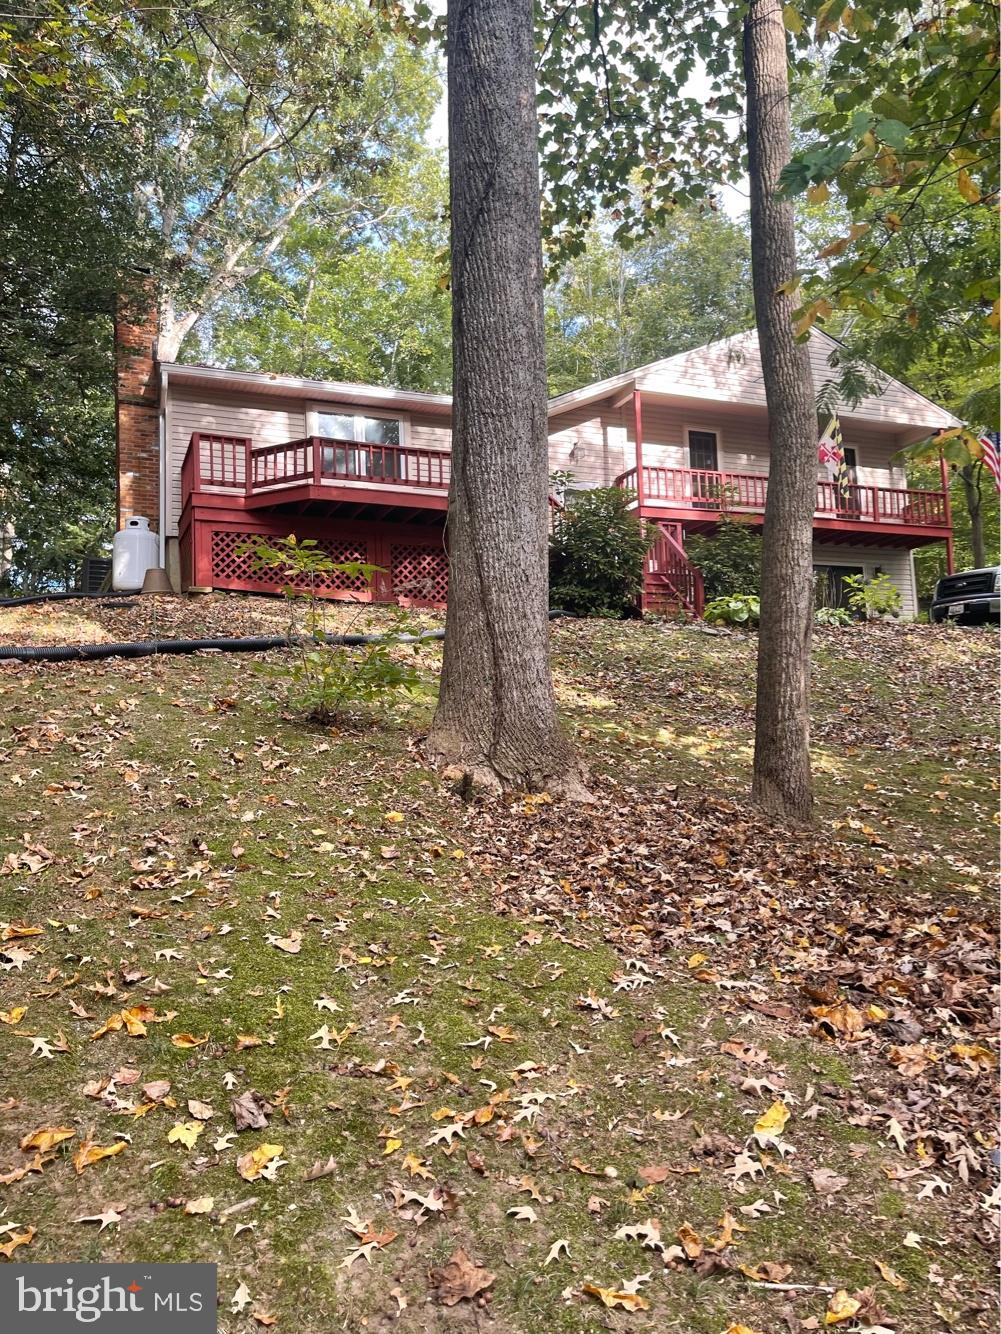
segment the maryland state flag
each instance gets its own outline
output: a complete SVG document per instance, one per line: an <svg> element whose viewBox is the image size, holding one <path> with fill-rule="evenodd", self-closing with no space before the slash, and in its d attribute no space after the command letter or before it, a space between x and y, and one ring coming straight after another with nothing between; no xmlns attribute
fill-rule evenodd
<svg viewBox="0 0 1001 1334"><path fill-rule="evenodd" d="M818 460L827 467L836 490L837 497L842 506L848 506L851 499L851 481L845 459L841 429L836 413L830 420L821 437L818 447Z"/></svg>

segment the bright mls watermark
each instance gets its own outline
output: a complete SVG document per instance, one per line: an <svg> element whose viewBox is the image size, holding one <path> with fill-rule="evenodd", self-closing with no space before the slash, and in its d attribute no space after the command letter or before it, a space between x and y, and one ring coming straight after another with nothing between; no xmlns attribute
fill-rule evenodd
<svg viewBox="0 0 1001 1334"><path fill-rule="evenodd" d="M0 1329L8 1334L60 1334L86 1326L107 1334L135 1334L139 1328L157 1334L217 1334L217 1266L210 1264L72 1264L8 1265L0 1267Z"/></svg>

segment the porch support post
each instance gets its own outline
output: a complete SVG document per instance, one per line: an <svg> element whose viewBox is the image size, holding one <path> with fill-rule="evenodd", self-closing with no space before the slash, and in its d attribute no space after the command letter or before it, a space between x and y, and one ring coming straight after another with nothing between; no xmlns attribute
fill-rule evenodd
<svg viewBox="0 0 1001 1334"><path fill-rule="evenodd" d="M634 386L633 395L633 413L634 419L637 513L641 518L643 514L645 497L642 448L643 441L641 391Z"/></svg>
<svg viewBox="0 0 1001 1334"><path fill-rule="evenodd" d="M189 451L191 455L191 492L192 496L202 491L202 471L201 438L199 433L193 433L189 443ZM185 499L182 493L182 507Z"/></svg>
<svg viewBox="0 0 1001 1334"><path fill-rule="evenodd" d="M948 532L946 539L947 575L955 573L954 544L952 532L952 521L950 491L950 481L947 462L944 453L940 451L940 468L944 501L945 521Z"/></svg>
<svg viewBox="0 0 1001 1334"><path fill-rule="evenodd" d="M191 526L192 584L197 587L212 587L213 581L210 524L210 519L201 517L196 509L192 508L191 517Z"/></svg>

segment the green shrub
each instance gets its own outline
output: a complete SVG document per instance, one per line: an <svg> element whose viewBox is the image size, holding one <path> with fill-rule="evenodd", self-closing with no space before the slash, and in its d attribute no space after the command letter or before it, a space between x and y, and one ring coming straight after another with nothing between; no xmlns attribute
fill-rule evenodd
<svg viewBox="0 0 1001 1334"><path fill-rule="evenodd" d="M899 590L885 573L882 572L867 580L862 575L849 575L844 577L843 584L849 590L847 600L850 608L864 619L887 616L892 617L899 617L902 607L902 598Z"/></svg>
<svg viewBox="0 0 1001 1334"><path fill-rule="evenodd" d="M702 572L707 600L712 600L737 595L751 595L759 593L762 539L747 523L724 513L720 518L718 530L712 535L695 535L687 539L686 552L689 558Z"/></svg>
<svg viewBox="0 0 1001 1334"><path fill-rule="evenodd" d="M757 626L760 618L760 599L755 595L736 595L714 599L706 605L704 611L704 619L711 624L722 624L745 628L753 628Z"/></svg>
<svg viewBox="0 0 1001 1334"><path fill-rule="evenodd" d="M655 536L654 531L646 531L630 507L632 494L619 488L603 488L577 494L570 506L557 514L549 554L551 605L580 616L622 617L633 613L642 587L644 561Z"/></svg>
<svg viewBox="0 0 1001 1334"><path fill-rule="evenodd" d="M854 618L846 608L836 607L820 607L815 611L814 620L818 626L848 626L854 624Z"/></svg>
<svg viewBox="0 0 1001 1334"><path fill-rule="evenodd" d="M295 713L310 720L326 724L342 718L358 707L380 702L399 691L413 691L420 681L415 666L397 656L401 645L412 642L409 618L400 610L390 628L379 637L381 642L349 647L324 643L327 604L317 593L318 577L335 571L371 584L380 567L358 562L333 562L312 538L298 541L294 534L271 542L259 536L240 545L238 551L250 553L254 569L278 572L286 582L282 590L289 609L289 638L296 642L294 656L264 670L279 684L279 702Z"/></svg>

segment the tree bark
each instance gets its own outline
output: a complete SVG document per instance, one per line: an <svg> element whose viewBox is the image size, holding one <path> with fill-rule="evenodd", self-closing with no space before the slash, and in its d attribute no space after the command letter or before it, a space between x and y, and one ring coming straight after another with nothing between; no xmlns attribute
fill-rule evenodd
<svg viewBox="0 0 1001 1334"><path fill-rule="evenodd" d="M750 0L744 24L744 68L746 81L753 293L769 419L770 463L764 524L752 799L769 813L803 823L811 819L813 802L809 750L809 700L813 602L812 544L817 472L817 421L808 348L795 340L792 315L797 299L784 290L797 271L792 205L778 197L780 172L790 159L791 139L786 41L781 0Z"/></svg>
<svg viewBox="0 0 1001 1334"><path fill-rule="evenodd" d="M168 298L161 301L159 332L157 342L159 360L163 362L175 362L185 339L204 314L201 310L187 312L179 316L172 301Z"/></svg>
<svg viewBox="0 0 1001 1334"><path fill-rule="evenodd" d="M448 514L450 585L439 701L428 742L428 754L468 788L548 790L585 797L581 769L558 722L549 659L547 540L548 528L547 400L544 357L543 286L531 0L451 0L448 7L448 88L453 314L453 391L452 476Z"/></svg>
<svg viewBox="0 0 1001 1334"><path fill-rule="evenodd" d="M982 504L983 497L980 483L982 478L983 464L978 461L964 466L958 471L962 480L965 500L971 523L971 541L974 568L981 568L987 566L987 559Z"/></svg>

